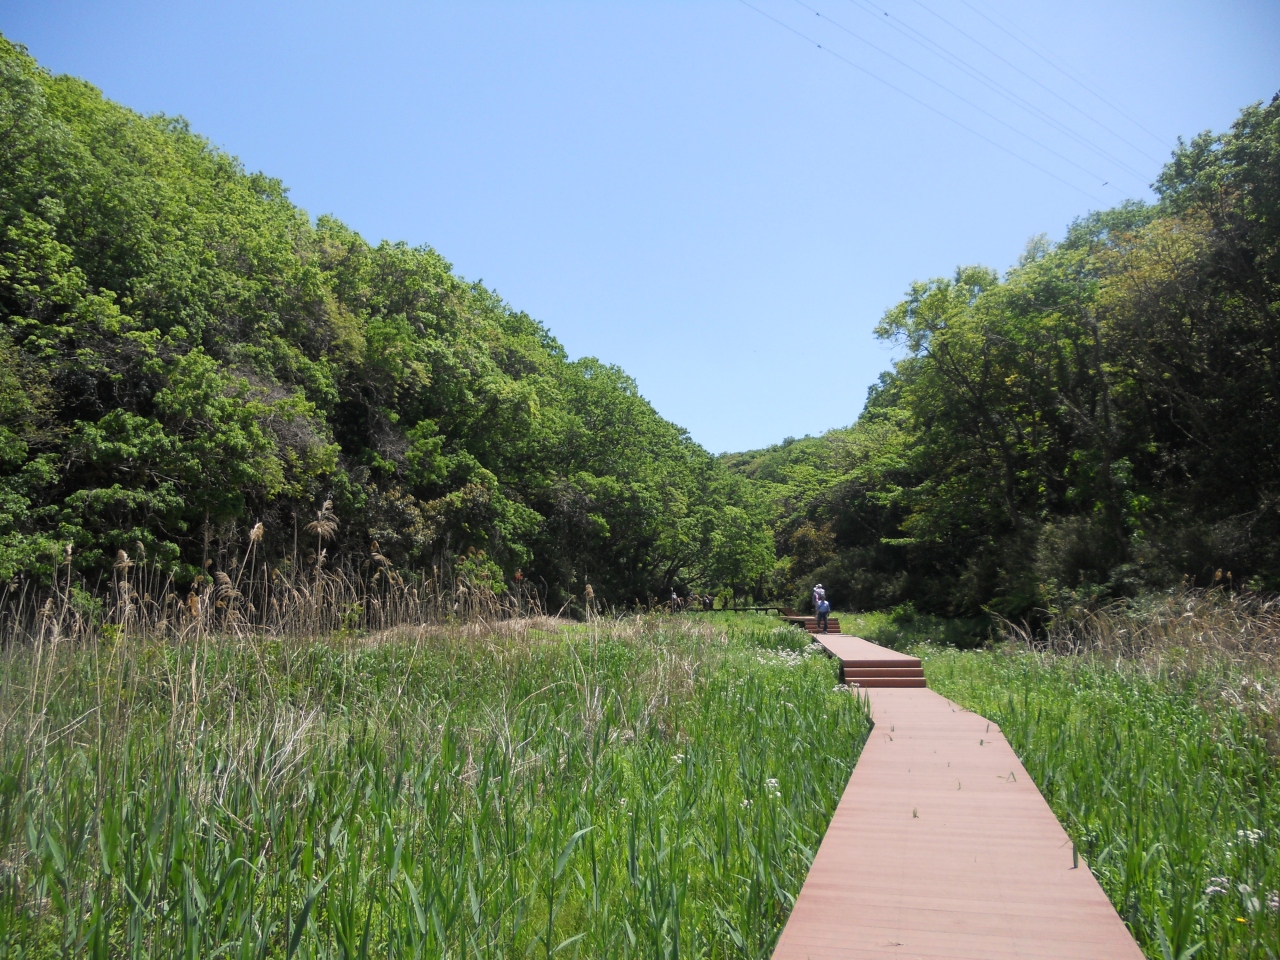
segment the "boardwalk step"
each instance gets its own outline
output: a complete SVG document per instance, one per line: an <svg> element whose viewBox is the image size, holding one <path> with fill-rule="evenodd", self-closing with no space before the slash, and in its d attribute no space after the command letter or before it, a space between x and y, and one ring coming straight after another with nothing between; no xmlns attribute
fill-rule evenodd
<svg viewBox="0 0 1280 960"><path fill-rule="evenodd" d="M872 677L911 677L916 678L924 676L922 667L900 666L859 667L853 668L844 666L844 672L845 676L854 675Z"/></svg>
<svg viewBox="0 0 1280 960"><path fill-rule="evenodd" d="M872 669L889 667L896 668L922 668L922 663L918 658L902 656L896 656L891 658L875 659L842 659L842 665L844 669L857 668L868 668Z"/></svg>
<svg viewBox="0 0 1280 960"><path fill-rule="evenodd" d="M856 637L838 635L818 638L826 648L828 653L840 661L839 676L844 683L861 687L888 687L927 688L921 660L889 650Z"/></svg>
<svg viewBox="0 0 1280 960"><path fill-rule="evenodd" d="M812 634L821 634L821 628L815 617L804 617L797 616L786 618L789 623L798 626ZM828 619L827 632L830 634L836 634L840 633L840 623L837 618L832 617Z"/></svg>
<svg viewBox="0 0 1280 960"><path fill-rule="evenodd" d="M846 677L845 684L868 688L927 688L927 683L924 677Z"/></svg>

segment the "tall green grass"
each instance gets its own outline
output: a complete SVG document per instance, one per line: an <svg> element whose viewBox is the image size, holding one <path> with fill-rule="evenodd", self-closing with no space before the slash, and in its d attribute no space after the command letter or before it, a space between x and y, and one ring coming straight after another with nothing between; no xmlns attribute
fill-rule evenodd
<svg viewBox="0 0 1280 960"><path fill-rule="evenodd" d="M18 957L767 957L792 904L868 729L858 700L834 689L829 661L808 655L808 638L794 629L745 623L733 628L652 618L573 627L547 620L406 630L365 637L302 642L257 636L10 643L0 662L0 955Z"/></svg>
<svg viewBox="0 0 1280 960"><path fill-rule="evenodd" d="M1274 958L1280 955L1280 765L1277 754L1274 676L1203 654L1133 660L1099 655L1061 656L1011 647L1002 651L970 653L921 647L930 687L998 723L1147 955L1154 958Z"/></svg>

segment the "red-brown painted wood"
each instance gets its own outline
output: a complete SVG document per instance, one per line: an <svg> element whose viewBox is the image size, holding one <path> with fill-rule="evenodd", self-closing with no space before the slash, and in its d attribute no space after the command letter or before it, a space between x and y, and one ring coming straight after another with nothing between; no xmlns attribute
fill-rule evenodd
<svg viewBox="0 0 1280 960"><path fill-rule="evenodd" d="M862 677L855 675L845 675L844 682L850 686L864 689L881 688L927 688L927 682L924 677Z"/></svg>
<svg viewBox="0 0 1280 960"><path fill-rule="evenodd" d="M868 698L875 725L843 795L775 951L773 960L889 960L1013 960L1142 960L1142 953L1083 861L1073 868L1072 844L996 725L926 689L872 689L858 693ZM874 659L886 668L912 659L853 637L827 637L822 641L835 655L861 664Z"/></svg>
<svg viewBox="0 0 1280 960"><path fill-rule="evenodd" d="M813 634L822 635L820 626L816 617L789 616L785 618L791 623L800 627ZM834 617L829 617L827 627L827 635L840 634L840 627L839 620Z"/></svg>
<svg viewBox="0 0 1280 960"><path fill-rule="evenodd" d="M838 659L846 666L884 667L905 666L921 667L921 662L918 658L883 647L856 636L839 634L823 636L817 638L830 654Z"/></svg>

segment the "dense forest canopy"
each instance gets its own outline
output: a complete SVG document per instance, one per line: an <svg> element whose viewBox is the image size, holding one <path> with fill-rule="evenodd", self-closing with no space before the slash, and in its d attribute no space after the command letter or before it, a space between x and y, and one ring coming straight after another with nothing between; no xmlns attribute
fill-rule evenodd
<svg viewBox="0 0 1280 960"><path fill-rule="evenodd" d="M555 607L592 584L598 599L625 606L677 587L746 589L774 564L772 539L747 483L654 411L622 370L593 359L572 361L545 328L480 285L463 282L435 250L385 242L373 246L332 217L312 219L290 202L280 181L249 172L174 118L133 114L80 80L44 72L23 50L0 39L0 580L49 579L66 563L91 586L124 552L169 564L179 582L219 566L261 521L259 550L278 564L332 564L372 555L409 570L449 569L500 591L518 573ZM330 500L324 537L298 536Z"/></svg>
<svg viewBox="0 0 1280 960"><path fill-rule="evenodd" d="M798 600L820 579L840 607L878 608L907 602L945 614L1024 612L1166 586L1186 578L1280 590L1280 98L1245 109L1230 132L1181 143L1155 185L1159 201L1093 213L1073 224L1059 244L1038 237L1006 275L976 265L912 286L876 330L902 350L851 427L757 451L714 458L651 408L622 370L590 358L573 361L543 326L480 285L464 282L435 250L387 242L372 245L331 216L313 220L290 202L280 181L250 173L173 117L143 117L106 100L86 82L45 72L21 49L0 39L0 580L49 583L62 570L91 585L129 553L166 564L179 584L216 570L253 536L263 559L282 568L378 562L501 590L519 577L555 607L586 592L620 607L691 589Z"/></svg>
<svg viewBox="0 0 1280 960"><path fill-rule="evenodd" d="M779 557L775 589L798 598L813 580L822 580L839 605L872 608L908 602L939 613L970 614L986 609L1009 615L1193 581L1280 590L1280 101L1245 108L1229 133L1181 142L1156 182L1157 204L1131 203L1078 220L1056 246L1039 237L1004 277L985 267L962 267L951 276L912 284L905 300L887 311L876 333L901 348L902 356L871 390L864 411L851 428L722 459L770 502Z"/></svg>

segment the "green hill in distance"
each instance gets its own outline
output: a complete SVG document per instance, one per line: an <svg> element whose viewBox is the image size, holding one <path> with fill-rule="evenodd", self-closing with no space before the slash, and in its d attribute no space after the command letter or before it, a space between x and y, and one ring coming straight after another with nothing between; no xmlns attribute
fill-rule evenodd
<svg viewBox="0 0 1280 960"><path fill-rule="evenodd" d="M0 579L51 578L70 545L72 567L92 587L125 554L170 566L179 585L241 553L255 524L261 522L260 555L287 565L366 561L374 552L399 569L453 569L497 590L519 572L554 609L592 584L599 601L628 606L677 587L747 589L772 567L772 541L745 483L652 409L623 370L591 358L573 361L544 327L478 284L466 283L434 249L366 241L330 216L313 220L289 201L281 182L246 170L175 118L142 116L106 100L89 84L42 70L21 48L0 43ZM326 500L332 504L327 538L305 532Z"/></svg>
<svg viewBox="0 0 1280 960"><path fill-rule="evenodd" d="M902 349L902 358L871 388L865 409L852 427L720 459L769 502L780 562L773 589L799 598L813 581L822 581L839 606L874 610L906 603L940 614L971 615L986 610L1010 616L1178 585L1280 589L1280 137L1280 98L1246 108L1226 135L1203 134L1180 146L1157 180L1158 204L1131 203L1079 219L1057 245L1037 237L1004 277L982 266L959 267L952 276L912 284L905 300L887 311L876 332Z"/></svg>
<svg viewBox="0 0 1280 960"><path fill-rule="evenodd" d="M0 40L0 581L49 585L58 576L92 590L141 557L165 567L177 588L234 567L250 546L268 568L291 571L377 564L502 591L514 582L535 586L549 609L584 600L589 582L598 602L622 608L693 591L803 603L812 582L822 580L839 609L909 605L938 614L1010 614L1160 589L1184 581L1280 589L1280 263L1280 101L1246 107L1230 132L1182 143L1158 179L1156 205L1130 203L1077 220L1058 244L1038 237L1005 275L977 265L912 286L877 329L903 352L851 427L757 451L713 457L651 408L622 369L592 358L571 361L547 329L479 284L465 282L433 248L369 242L330 216L314 219L291 203L281 182L246 170L175 118L134 114L78 79L49 74L19 47Z"/></svg>

